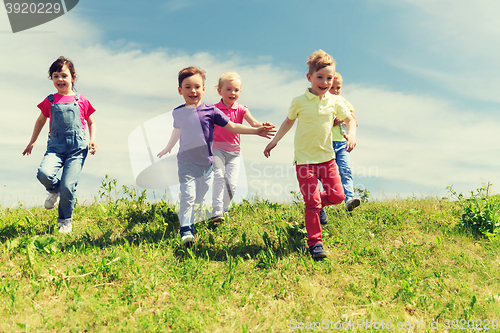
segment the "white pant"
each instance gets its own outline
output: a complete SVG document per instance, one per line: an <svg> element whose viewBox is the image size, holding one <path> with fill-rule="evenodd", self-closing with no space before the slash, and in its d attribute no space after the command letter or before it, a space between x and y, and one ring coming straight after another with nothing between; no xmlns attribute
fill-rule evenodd
<svg viewBox="0 0 500 333"><path fill-rule="evenodd" d="M236 192L239 173L240 157L239 153L229 152L217 148L213 150L213 164L214 170L213 189L212 200L213 216L223 216L224 212L227 212L232 199Z"/></svg>

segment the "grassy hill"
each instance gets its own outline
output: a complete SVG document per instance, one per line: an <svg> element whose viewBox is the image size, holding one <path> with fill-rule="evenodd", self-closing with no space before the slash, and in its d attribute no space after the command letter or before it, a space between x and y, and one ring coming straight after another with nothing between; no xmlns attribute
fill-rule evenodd
<svg viewBox="0 0 500 333"><path fill-rule="evenodd" d="M233 205L229 219L217 226L202 222L196 225L198 233L193 246L187 249L179 246L178 222L174 207L164 202L148 203L144 194L125 187L118 193L116 182L106 179L94 203L75 206L73 234L59 236L56 225L57 210L12 208L0 210L0 332L256 332L333 331L340 327L347 331L399 331L403 332L470 331L474 328L493 329L500 327L500 243L496 236L499 197L485 196L482 190L468 198L455 194L461 200L448 200L407 198L381 202L365 202L350 215L341 207L327 207L330 223L323 229L324 244L329 254L327 260L313 261L306 250L303 225L303 203L282 204L259 200ZM493 218L493 229L480 228Z"/></svg>

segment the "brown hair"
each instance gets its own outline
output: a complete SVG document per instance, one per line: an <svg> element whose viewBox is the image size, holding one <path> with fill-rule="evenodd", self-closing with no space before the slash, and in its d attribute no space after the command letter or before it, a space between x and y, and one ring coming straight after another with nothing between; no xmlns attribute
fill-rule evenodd
<svg viewBox="0 0 500 333"><path fill-rule="evenodd" d="M311 76L314 72L319 70L328 66L334 65L336 64L333 58L328 54L322 50L320 48L320 50L313 52L308 58L308 62L306 62L309 68L309 73Z"/></svg>
<svg viewBox="0 0 500 333"><path fill-rule="evenodd" d="M52 76L54 72L60 72L62 71L64 66L68 66L67 67L71 74L72 78L76 81L77 77L73 62L63 56L60 56L57 60L52 63L50 67L48 72L49 76L49 79L52 79ZM74 81L72 84L72 89L74 89Z"/></svg>
<svg viewBox="0 0 500 333"><path fill-rule="evenodd" d="M197 74L201 75L203 80L203 84L204 84L206 79L205 75L205 71L202 70L198 67L192 66L184 68L180 71L178 75L178 79L179 87L180 87L182 88L182 84L183 80L187 78Z"/></svg>

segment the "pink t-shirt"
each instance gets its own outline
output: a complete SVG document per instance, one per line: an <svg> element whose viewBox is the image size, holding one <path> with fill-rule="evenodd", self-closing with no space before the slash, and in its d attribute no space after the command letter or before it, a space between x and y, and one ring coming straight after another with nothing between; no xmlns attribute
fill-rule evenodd
<svg viewBox="0 0 500 333"><path fill-rule="evenodd" d="M86 121L88 120L89 116L93 114L96 111L85 96L80 94L79 97L78 104L80 108L80 116L82 127L82 129L86 129L87 125ZM41 103L36 106L41 110L41 112L45 117L50 118L51 114L50 110L51 104L47 96ZM66 96L56 93L52 96L54 96L54 104L59 103L73 103L75 99L75 95L70 95Z"/></svg>
<svg viewBox="0 0 500 333"><path fill-rule="evenodd" d="M238 134L232 133L225 129L221 127L215 125L213 133L213 140L214 138L213 147L215 149L221 149L230 152L240 152L240 135ZM219 109L230 118L233 123L237 123L242 124L245 115L248 110L248 108L236 102L230 107L225 106L221 98L221 101L215 105Z"/></svg>

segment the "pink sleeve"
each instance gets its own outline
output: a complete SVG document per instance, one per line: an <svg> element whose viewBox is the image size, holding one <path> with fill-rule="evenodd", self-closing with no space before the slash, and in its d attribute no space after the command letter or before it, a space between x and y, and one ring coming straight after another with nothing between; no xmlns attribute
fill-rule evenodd
<svg viewBox="0 0 500 333"><path fill-rule="evenodd" d="M81 107L82 113L82 117L86 120L96 111L94 107L92 106L90 102L85 96L81 95L80 96L79 103Z"/></svg>
<svg viewBox="0 0 500 333"><path fill-rule="evenodd" d="M238 115L239 123L242 124L243 122L244 116L248 111L248 107L243 105L240 105L239 109L238 107Z"/></svg>
<svg viewBox="0 0 500 333"><path fill-rule="evenodd" d="M41 103L37 105L41 112L45 117L50 118L50 109L51 105L47 97L41 102Z"/></svg>

